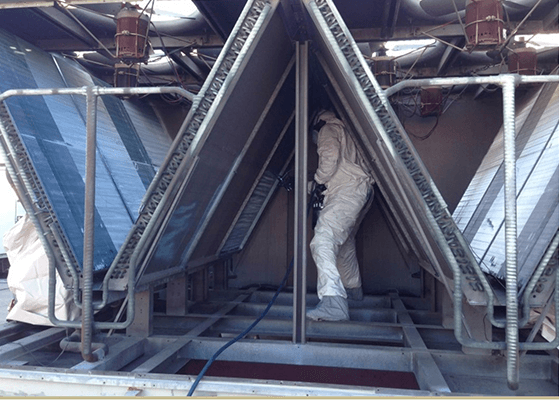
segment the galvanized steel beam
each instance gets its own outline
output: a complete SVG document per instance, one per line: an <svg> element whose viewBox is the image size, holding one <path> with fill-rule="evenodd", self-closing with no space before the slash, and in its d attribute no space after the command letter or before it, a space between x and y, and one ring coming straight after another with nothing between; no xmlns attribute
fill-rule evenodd
<svg viewBox="0 0 559 400"><path fill-rule="evenodd" d="M66 336L66 330L58 328L51 328L46 330L0 346L0 363L3 363L33 351L40 349L45 346L58 342Z"/></svg>
<svg viewBox="0 0 559 400"><path fill-rule="evenodd" d="M0 369L0 394L6 396L42 396L65 397L70 393L74 396L121 396L134 393L152 397L186 396L195 377L189 376L154 374L125 374L105 373L101 371L88 371L88 373L51 368L37 369L33 367L21 367ZM369 387L353 387L345 385L316 384L299 382L293 383L288 382L207 377L200 382L196 392L196 396L286 396L290 397L323 396L335 397L348 396L427 396L433 394L426 391Z"/></svg>
<svg viewBox="0 0 559 400"><path fill-rule="evenodd" d="M306 340L306 282L307 260L307 179L308 125L308 68L309 46L308 42L296 42L296 128L295 133L296 137L295 154L295 191L294 254L294 284L293 307L293 342L304 344Z"/></svg>
<svg viewBox="0 0 559 400"><path fill-rule="evenodd" d="M442 392L449 392L451 391L440 370L434 360L431 354L425 353L419 353L414 359L414 372L421 389L426 390ZM394 307L398 312L398 320L408 325L402 327L407 344L414 349L428 349L417 329L413 326L413 322L402 301L396 295L392 295L392 299Z"/></svg>

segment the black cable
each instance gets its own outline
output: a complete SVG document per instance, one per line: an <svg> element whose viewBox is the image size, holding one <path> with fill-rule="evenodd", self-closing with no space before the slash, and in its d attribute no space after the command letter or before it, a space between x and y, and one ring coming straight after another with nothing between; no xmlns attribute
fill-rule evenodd
<svg viewBox="0 0 559 400"><path fill-rule="evenodd" d="M212 364L222 352L242 338L250 332L267 314L269 310L276 300L280 293L284 287L291 272L293 268L294 262L293 257L290 264L290 265L278 289L273 297L262 314L247 328L237 336L219 349L207 362L204 367L200 372L191 387L187 395L188 397L192 396L198 384Z"/></svg>
<svg viewBox="0 0 559 400"><path fill-rule="evenodd" d="M424 135L418 135L408 130L404 127L407 133L416 138L420 140L425 140L430 137L436 128L439 122L439 114L438 116L437 114L436 119L434 126L429 130L429 132Z"/></svg>
<svg viewBox="0 0 559 400"><path fill-rule="evenodd" d="M281 291L282 291L293 268L294 262L294 258L292 258L289 266L278 289L262 314L247 328L237 336L220 348L207 362L196 378L187 395L188 397L192 396L198 384L212 364L222 352L242 338L250 332L267 314L272 305L274 304ZM312 208L312 198L307 205L307 218Z"/></svg>

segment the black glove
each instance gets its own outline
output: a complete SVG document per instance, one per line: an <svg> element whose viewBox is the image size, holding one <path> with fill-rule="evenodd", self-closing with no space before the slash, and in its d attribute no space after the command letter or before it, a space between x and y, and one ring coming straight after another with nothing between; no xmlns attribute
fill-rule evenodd
<svg viewBox="0 0 559 400"><path fill-rule="evenodd" d="M323 192L326 190L326 186L323 184L319 184L315 182L313 190L311 194L310 201L311 206L313 210L312 221L312 228L314 229L318 220L319 213L324 207L324 196Z"/></svg>
<svg viewBox="0 0 559 400"><path fill-rule="evenodd" d="M313 209L317 209L321 210L324 206L324 196L323 192L326 190L326 186L323 184L316 184L311 195L311 197L312 205Z"/></svg>

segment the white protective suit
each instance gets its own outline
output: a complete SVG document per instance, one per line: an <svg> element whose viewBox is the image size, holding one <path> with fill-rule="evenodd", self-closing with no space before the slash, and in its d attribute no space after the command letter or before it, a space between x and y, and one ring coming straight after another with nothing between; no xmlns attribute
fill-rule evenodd
<svg viewBox="0 0 559 400"><path fill-rule="evenodd" d="M325 121L325 125L320 129L317 139L317 150L319 157L319 165L314 177L315 181L326 186L324 193L324 207L320 212L310 247L313 258L317 266L317 291L320 301L326 296L340 297L339 302L344 303L347 311L347 298L346 289L361 289L361 280L355 247L355 235L372 199L372 187L373 181L352 137L346 130L342 121L337 118L333 112L323 111L316 122Z"/></svg>

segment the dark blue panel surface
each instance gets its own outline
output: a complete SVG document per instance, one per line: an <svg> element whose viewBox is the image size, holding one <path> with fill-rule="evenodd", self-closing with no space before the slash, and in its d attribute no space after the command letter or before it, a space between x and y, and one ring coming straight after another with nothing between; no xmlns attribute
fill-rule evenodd
<svg viewBox="0 0 559 400"><path fill-rule="evenodd" d="M39 97L14 97L7 100L6 105L43 188L70 247L67 251L72 253L81 266L83 255L83 231L85 180L86 107L84 96L57 96ZM154 175L155 169L130 117L121 100L114 98L98 100L95 236L94 269L97 271L108 268L137 216L138 208L146 189ZM81 87L101 83L96 81L73 60L53 56L8 33L0 31L0 91L17 88L38 88ZM153 112L150 126L162 129Z"/></svg>

